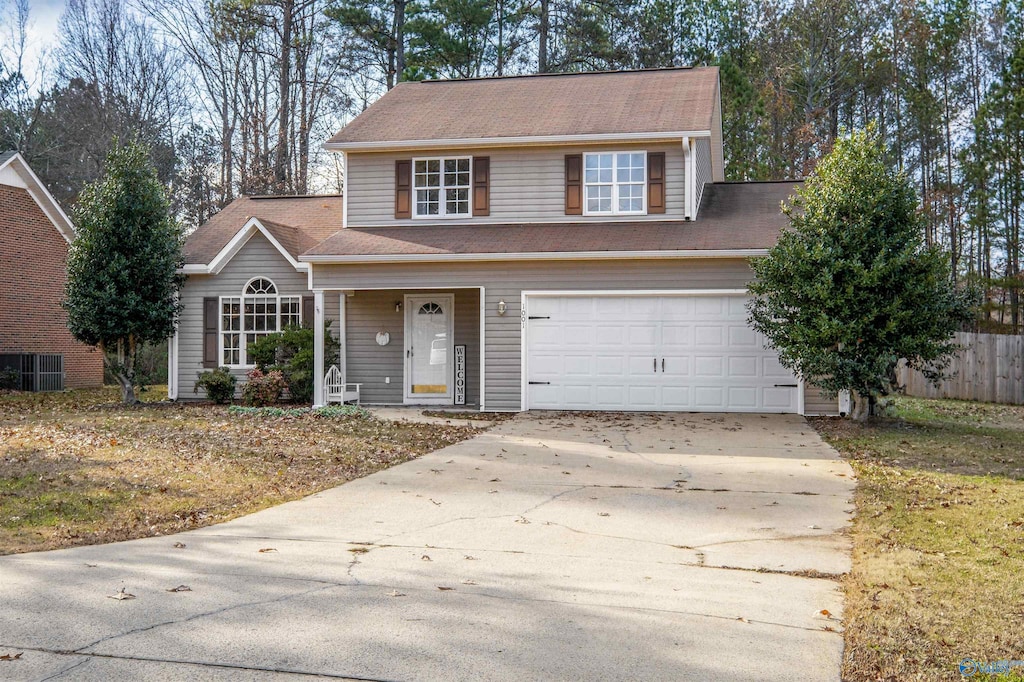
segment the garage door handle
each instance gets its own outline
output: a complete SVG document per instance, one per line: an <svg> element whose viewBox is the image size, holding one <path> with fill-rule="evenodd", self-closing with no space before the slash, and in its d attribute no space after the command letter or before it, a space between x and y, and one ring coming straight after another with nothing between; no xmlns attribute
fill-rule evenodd
<svg viewBox="0 0 1024 682"><path fill-rule="evenodd" d="M551 382L547 381L528 381L529 385L550 385Z"/></svg>
<svg viewBox="0 0 1024 682"><path fill-rule="evenodd" d="M776 384L773 386L778 387L786 387L797 388L799 384Z"/></svg>
<svg viewBox="0 0 1024 682"><path fill-rule="evenodd" d="M653 361L653 371L656 372L657 372L657 358L654 358Z"/></svg>
<svg viewBox="0 0 1024 682"><path fill-rule="evenodd" d="M663 357L661 360L661 371L664 372L665 370L665 360Z"/></svg>

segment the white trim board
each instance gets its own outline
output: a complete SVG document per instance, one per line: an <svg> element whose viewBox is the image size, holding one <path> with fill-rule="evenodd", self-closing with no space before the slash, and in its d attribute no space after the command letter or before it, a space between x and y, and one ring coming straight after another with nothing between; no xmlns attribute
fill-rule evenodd
<svg viewBox="0 0 1024 682"><path fill-rule="evenodd" d="M23 184L12 185L26 190L58 231L68 243L72 242L76 235L74 226L70 219L42 182L27 163L20 153L15 153L0 164L0 177L6 171L13 172L21 180Z"/></svg>
<svg viewBox="0 0 1024 682"><path fill-rule="evenodd" d="M299 260L305 263L320 264L430 262L483 261L560 260L610 260L633 259L690 259L713 258L745 258L767 256L769 249L752 249L696 250L626 251L535 252L509 253L426 254L353 255L349 256L324 255L300 256Z"/></svg>
<svg viewBox="0 0 1024 682"><path fill-rule="evenodd" d="M344 152L359 151L390 151L424 149L506 147L541 146L620 142L674 142L684 137L711 137L711 129L702 130L629 133L610 133L567 135L518 136L500 137L400 140L381 140L361 142L326 142L321 147L328 151Z"/></svg>

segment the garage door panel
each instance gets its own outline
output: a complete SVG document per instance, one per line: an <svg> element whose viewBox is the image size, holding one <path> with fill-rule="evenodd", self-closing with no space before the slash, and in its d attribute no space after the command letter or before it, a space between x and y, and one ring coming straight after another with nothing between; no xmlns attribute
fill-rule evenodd
<svg viewBox="0 0 1024 682"><path fill-rule="evenodd" d="M527 385L529 407L540 409L751 411L794 412L798 407L798 389L783 384L797 384L795 377L778 362L777 353L764 347L764 339L747 325L745 296L588 296L559 297L531 296L527 302L528 314L530 318L526 335L526 370L530 381L547 382Z"/></svg>
<svg viewBox="0 0 1024 682"><path fill-rule="evenodd" d="M710 347L717 350L722 347L724 339L724 329L720 326L698 325L694 327L694 345L699 348L702 347Z"/></svg>
<svg viewBox="0 0 1024 682"><path fill-rule="evenodd" d="M587 377L591 375L595 372L595 363L592 355L564 355L562 359L564 370L564 374L569 377Z"/></svg>
<svg viewBox="0 0 1024 682"><path fill-rule="evenodd" d="M694 376L702 378L709 377L725 377L725 358L718 356L698 356L694 358Z"/></svg>
<svg viewBox="0 0 1024 682"><path fill-rule="evenodd" d="M752 409L757 407L758 403L758 388L752 386L728 387L727 396L727 404L732 409Z"/></svg>
<svg viewBox="0 0 1024 682"><path fill-rule="evenodd" d="M763 395L762 402L766 410L795 411L796 407L796 393L799 388L779 387L764 387L762 395Z"/></svg>
<svg viewBox="0 0 1024 682"><path fill-rule="evenodd" d="M688 348L693 346L694 342L694 330L692 325L679 322L670 322L663 322L661 328L661 345L663 349L669 349Z"/></svg>
<svg viewBox="0 0 1024 682"><path fill-rule="evenodd" d="M662 386L661 397L661 405L663 409L674 410L685 410L692 409L690 398L690 388L686 386L676 385Z"/></svg>
<svg viewBox="0 0 1024 682"><path fill-rule="evenodd" d="M634 409L659 409L660 405L658 400L659 388L652 385L630 385L628 388L628 404Z"/></svg>
<svg viewBox="0 0 1024 682"><path fill-rule="evenodd" d="M762 349L762 344L758 334L755 331L744 324L745 325L730 325L728 329L729 348Z"/></svg>
<svg viewBox="0 0 1024 682"><path fill-rule="evenodd" d="M695 386L693 390L694 394L694 407L699 410L725 411L725 388L718 386Z"/></svg>
<svg viewBox="0 0 1024 682"><path fill-rule="evenodd" d="M728 376L731 378L758 378L759 366L757 357L734 356L727 359L728 365Z"/></svg>

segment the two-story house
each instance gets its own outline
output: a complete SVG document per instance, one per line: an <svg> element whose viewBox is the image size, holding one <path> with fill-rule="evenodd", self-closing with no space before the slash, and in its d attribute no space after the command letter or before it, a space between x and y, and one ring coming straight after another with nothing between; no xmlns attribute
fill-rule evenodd
<svg viewBox="0 0 1024 682"><path fill-rule="evenodd" d="M477 406L480 410L572 409L834 413L837 406L780 365L777 356L747 324L745 306L750 258L767 253L787 221L779 209L796 183L724 183L719 77L717 68L672 69L401 83L348 124L324 145L344 158L344 187L341 197L240 198L192 235L186 247L185 311L171 349L171 395L188 398L203 368L228 366L242 373L250 365L245 346L259 336L298 321L322 329L325 319L343 347L337 363L348 382L361 382L363 403ZM322 379L317 378L316 403L323 400Z"/></svg>

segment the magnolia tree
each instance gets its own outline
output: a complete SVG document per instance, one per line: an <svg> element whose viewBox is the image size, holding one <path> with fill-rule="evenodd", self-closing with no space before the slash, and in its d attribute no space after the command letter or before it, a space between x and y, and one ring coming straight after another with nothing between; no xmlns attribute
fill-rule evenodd
<svg viewBox="0 0 1024 682"><path fill-rule="evenodd" d="M180 307L178 294L184 279L177 271L182 265L183 232L170 212L168 200L144 145L134 143L117 147L107 157L104 177L84 189L74 210L77 236L70 249L68 261L68 277L63 304L68 313L68 327L78 340L99 347L111 372L118 379L124 403L138 402L134 391L137 385L136 362L143 343L161 341L172 335Z"/></svg>
<svg viewBox="0 0 1024 682"><path fill-rule="evenodd" d="M948 259L939 247L924 245L924 230L915 192L905 176L889 171L883 149L872 128L838 140L832 152L823 159L784 211L791 223L767 256L751 261L757 279L750 285L750 322L778 350L781 363L834 396L848 390L855 399L851 417L866 420L876 399L897 389L896 367L901 359L937 383L957 347L952 336L972 316L971 297L953 286Z"/></svg>

